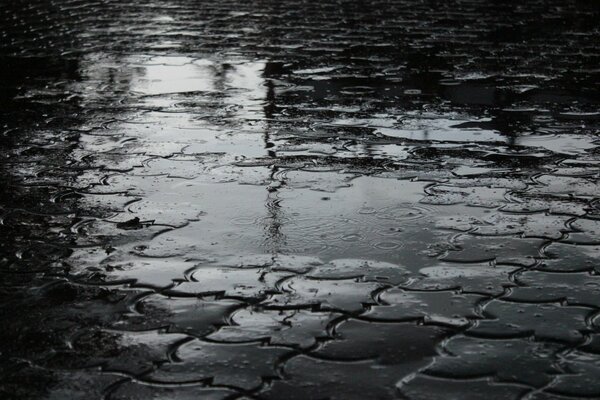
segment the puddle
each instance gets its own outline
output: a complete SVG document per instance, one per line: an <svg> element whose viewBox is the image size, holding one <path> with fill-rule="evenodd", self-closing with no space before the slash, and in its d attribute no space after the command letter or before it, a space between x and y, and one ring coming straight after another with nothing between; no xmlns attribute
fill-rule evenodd
<svg viewBox="0 0 600 400"><path fill-rule="evenodd" d="M207 4L184 0L159 3L70 1L10 3L0 9L0 218L0 315L5 326L0 343L0 398L245 398L270 399L461 398L596 398L599 357L598 250L600 243L600 127L596 48L591 47L599 11L588 2L531 1L518 9L494 2L467 5L456 1L437 7L417 1L353 3L238 2Z"/></svg>

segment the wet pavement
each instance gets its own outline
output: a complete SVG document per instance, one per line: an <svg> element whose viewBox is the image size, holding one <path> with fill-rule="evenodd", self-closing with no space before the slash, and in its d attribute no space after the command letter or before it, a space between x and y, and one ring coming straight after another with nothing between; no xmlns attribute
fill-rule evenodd
<svg viewBox="0 0 600 400"><path fill-rule="evenodd" d="M507 399L560 400L600 397L600 180L599 9L596 1L275 1L19 0L0 4L0 319L0 397L4 399Z"/></svg>

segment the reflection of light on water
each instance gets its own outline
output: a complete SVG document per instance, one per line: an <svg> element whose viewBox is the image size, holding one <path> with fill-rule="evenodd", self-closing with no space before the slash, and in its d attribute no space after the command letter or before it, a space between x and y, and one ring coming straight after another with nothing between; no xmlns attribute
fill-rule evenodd
<svg viewBox="0 0 600 400"><path fill-rule="evenodd" d="M265 105L268 89L264 75L267 62L238 60L229 62L216 59L196 59L185 56L166 56L136 55L122 56L97 53L86 55L81 64L82 82L78 91L82 94L83 102L93 103L109 94L121 103L135 102L139 106L157 110L149 114L122 109L128 122L111 125L111 130L136 140L136 144L129 143L128 147L137 146L137 153L156 154L160 147L160 155L167 156L173 151L180 151L185 147L187 152L197 153L216 152L249 157L261 156L265 153L263 140L265 113ZM222 129L224 120L235 123L235 131Z"/></svg>
<svg viewBox="0 0 600 400"><path fill-rule="evenodd" d="M131 85L131 89L135 92L152 95L178 93L193 92L207 92L215 90L216 71L213 63L197 62L188 57L157 57L143 62L133 64L139 73L134 76Z"/></svg>
<svg viewBox="0 0 600 400"><path fill-rule="evenodd" d="M172 17L164 15L165 16L158 16L152 19L152 21L157 22L163 22L168 23L176 21Z"/></svg>
<svg viewBox="0 0 600 400"><path fill-rule="evenodd" d="M377 132L389 137L402 138L421 141L424 140L470 142L503 142L507 139L497 131L492 129L486 129L476 126L471 126L471 124L480 124L492 121L488 118L478 118L466 115L464 116L452 113L446 114L424 113L415 113L411 112L406 114L400 124L391 128L387 127L378 127Z"/></svg>
<svg viewBox="0 0 600 400"><path fill-rule="evenodd" d="M265 98L265 93L264 79L261 77L265 67L265 62L247 62L249 63L234 64L226 76L226 83L228 88L237 88L249 90L254 96L254 98Z"/></svg>
<svg viewBox="0 0 600 400"><path fill-rule="evenodd" d="M419 141L427 141L431 140L438 141L467 142L505 142L506 138L496 130L482 127L487 123L491 122L491 118L479 118L474 116L455 113L425 113L412 111L389 115L381 114L371 118L340 118L324 124L334 126L363 127L371 129L382 135L393 138L402 138Z"/></svg>
<svg viewBox="0 0 600 400"><path fill-rule="evenodd" d="M539 147L544 148L556 153L571 154L581 154L597 146L586 135L568 134L557 134L555 135L536 135L522 136L517 139L517 144L521 146L534 147Z"/></svg>
<svg viewBox="0 0 600 400"><path fill-rule="evenodd" d="M206 59L196 59L184 56L161 56L133 55L120 58L103 54L90 54L85 57L81 64L81 75L87 83L95 86L87 89L100 90L104 88L118 92L130 92L147 95L170 95L197 92L222 92L224 104L242 106L263 106L267 90L263 73L266 65L265 61L251 62L240 61L234 62ZM251 107L255 112L260 109L256 107Z"/></svg>
<svg viewBox="0 0 600 400"><path fill-rule="evenodd" d="M187 57L154 57L150 59L130 63L137 73L133 76L132 85L132 91L152 95L197 92L206 92L223 91L226 103L240 105L252 104L257 100L263 100L265 96L265 81L262 75L265 66L265 62L244 62L233 64L205 59L194 59Z"/></svg>
<svg viewBox="0 0 600 400"><path fill-rule="evenodd" d="M155 57L133 63L135 72L131 84L132 91L148 95L170 95L199 92L198 97L204 93L221 93L220 101L227 110L227 117L232 118L255 119L263 119L264 105L267 90L263 74L266 62L240 62L232 63L206 59L194 59L187 57Z"/></svg>

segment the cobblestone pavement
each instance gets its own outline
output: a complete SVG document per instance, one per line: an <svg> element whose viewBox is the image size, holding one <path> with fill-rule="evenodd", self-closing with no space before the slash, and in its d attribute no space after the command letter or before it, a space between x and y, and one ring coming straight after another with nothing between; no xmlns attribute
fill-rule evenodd
<svg viewBox="0 0 600 400"><path fill-rule="evenodd" d="M537 0L524 2L470 0L424 1L158 0L13 0L0 4L0 283L0 397L4 399L488 399L562 400L600 397L600 185L599 7L597 1Z"/></svg>

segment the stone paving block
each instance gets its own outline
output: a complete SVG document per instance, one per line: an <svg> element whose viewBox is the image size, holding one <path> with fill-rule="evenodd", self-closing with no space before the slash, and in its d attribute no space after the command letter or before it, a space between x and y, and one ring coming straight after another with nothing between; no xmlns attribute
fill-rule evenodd
<svg viewBox="0 0 600 400"><path fill-rule="evenodd" d="M513 288L510 293L506 298L512 301L533 302L556 302L565 300L570 305L580 305L594 307L600 306L600 276L595 275L585 272L556 273L541 271L526 271L516 275L516 282L521 286ZM572 290L575 286L578 290Z"/></svg>
<svg viewBox="0 0 600 400"><path fill-rule="evenodd" d="M546 390L552 393L573 397L588 398L600 397L600 385L597 378L600 371L600 357L596 354L592 354L575 351L567 355L564 360L567 373L557 376L555 380Z"/></svg>
<svg viewBox="0 0 600 400"><path fill-rule="evenodd" d="M372 294L382 286L375 283L367 282L362 282L355 280L335 280L311 279L304 277L294 277L284 282L282 286L283 293L274 295L261 304L267 307L286 308L316 307L320 310L337 310L347 312L363 312L365 304L375 304Z"/></svg>
<svg viewBox="0 0 600 400"><path fill-rule="evenodd" d="M0 315L5 326L0 344L0 399L57 398L393 399L568 399L597 397L599 315L595 291L600 213L598 168L600 164L597 27L600 16L594 1L534 0L522 3L450 0L434 4L417 0L330 1L309 2L262 0L258 2L170 0L159 2L113 0L3 1L0 10Z"/></svg>
<svg viewBox="0 0 600 400"><path fill-rule="evenodd" d="M201 266L189 275L192 281L183 282L167 291L168 294L179 296L189 296L212 295L217 294L232 297L251 299L259 299L267 296L268 293L273 293L278 292L276 285L277 281L289 275L289 273L270 273L262 269L252 268L245 269L239 268L208 266Z"/></svg>
<svg viewBox="0 0 600 400"><path fill-rule="evenodd" d="M119 375L115 374L104 373L98 370L91 369L87 370L86 369L75 371L56 371L54 377L55 381L48 387L45 395L49 398L70 398L76 400L83 400L95 397L100 398L103 394L105 388L117 382L122 379ZM9 398L17 393L13 393L8 394Z"/></svg>
<svg viewBox="0 0 600 400"><path fill-rule="evenodd" d="M472 188L458 188L453 186L439 185L432 188L429 196L422 201L427 204L433 204L448 205L452 204L465 203L472 206L485 207L497 207L502 206L505 202L504 197L507 189L497 188L476 187Z"/></svg>
<svg viewBox="0 0 600 400"><path fill-rule="evenodd" d="M578 347L581 350L587 352L596 354L600 354L600 334L596 333L588 334L588 340L582 345ZM596 316L592 321L593 327L597 327L599 324L598 316Z"/></svg>
<svg viewBox="0 0 600 400"><path fill-rule="evenodd" d="M573 399L573 397L569 396L564 396L552 393L544 392L540 392L539 391L528 394L528 398L532 400L566 400Z"/></svg>
<svg viewBox="0 0 600 400"><path fill-rule="evenodd" d="M121 329L129 328L136 329L150 329L167 328L171 332L187 333L197 337L206 335L216 330L218 326L224 325L229 314L245 303L229 299L212 300L208 299L170 297L154 294L143 298L136 303L137 310L140 314L133 315L119 325Z"/></svg>
<svg viewBox="0 0 600 400"><path fill-rule="evenodd" d="M492 398L499 399L520 399L529 389L525 387L516 385L495 383L487 379L467 380L454 380L444 379L422 376L419 376L404 383L400 386L400 392L407 398L417 400L424 400L434 398L442 398L452 400L483 400Z"/></svg>
<svg viewBox="0 0 600 400"><path fill-rule="evenodd" d="M317 312L306 310L267 310L243 308L234 312L230 317L231 324L227 326L222 326L218 331L207 336L208 340L230 343L265 340L274 345L296 346L302 348L312 347L318 338L328 338L327 326L333 319L340 316L333 313Z"/></svg>
<svg viewBox="0 0 600 400"><path fill-rule="evenodd" d="M573 272L593 270L600 271L600 267L597 261L597 255L600 251L600 246L590 245L584 245L570 244L558 242L553 242L543 249L544 255L549 258L542 259L540 269L551 271L564 272Z"/></svg>
<svg viewBox="0 0 600 400"><path fill-rule="evenodd" d="M300 273L304 273L308 271L313 268L318 267L323 264L323 261L316 257L301 256L287 255L279 255L273 260L272 269L275 271L290 271Z"/></svg>
<svg viewBox="0 0 600 400"><path fill-rule="evenodd" d="M184 344L177 349L174 356L178 362L164 364L155 371L145 376L145 379L157 382L170 383L180 383L209 381L214 385L225 385L248 390L259 387L263 379L277 377L276 366L279 359L290 351L286 349L273 347L264 347L257 343L239 344L225 344L205 342L195 339Z"/></svg>
<svg viewBox="0 0 600 400"><path fill-rule="evenodd" d="M471 234L486 236L498 236L519 234L524 237L541 238L557 240L561 238L564 232L568 231L567 223L571 217L559 215L533 214L518 215L502 214L498 213L490 216L484 219L481 224L474 224L475 231Z"/></svg>
<svg viewBox="0 0 600 400"><path fill-rule="evenodd" d="M570 224L570 227L577 231L570 233L564 242L578 244L593 244L597 245L600 244L600 219L587 219L579 218Z"/></svg>
<svg viewBox="0 0 600 400"><path fill-rule="evenodd" d="M492 265L488 263L467 264L441 263L437 266L424 268L419 271L421 276L413 279L409 284L405 285L407 288L421 290L461 290L462 292L482 294L483 295L498 295L503 294L507 287L511 287L516 285L508 278L518 267Z"/></svg>
<svg viewBox="0 0 600 400"><path fill-rule="evenodd" d="M79 368L102 366L103 371L123 372L132 375L138 375L152 370L155 364L163 363L168 361L170 351L184 341L188 339L188 335L178 334L168 334L155 331L129 332L107 331L91 331L77 337L72 344L72 355L67 354L60 356L53 364L69 362L74 362L70 367Z"/></svg>
<svg viewBox="0 0 600 400"><path fill-rule="evenodd" d="M174 281L184 279L184 273L189 269L193 268L194 264L187 261L170 258L168 259L133 259L127 262L113 263L107 262L104 266L106 278L103 279L107 282L116 281L133 281L136 286L143 286L157 288L163 288L174 284Z"/></svg>
<svg viewBox="0 0 600 400"><path fill-rule="evenodd" d="M415 323L377 323L355 320L347 320L336 326L334 340L327 342L313 354L317 357L340 361L344 360L351 361L371 359L385 365L400 364L419 364L426 365L437 354L436 347L446 336L452 334L453 330L445 327L430 325L419 325Z"/></svg>
<svg viewBox="0 0 600 400"><path fill-rule="evenodd" d="M532 188L530 191L537 194L553 194L551 195L561 194L566 196L587 197L596 197L600 195L596 181L592 179L573 177L550 175L543 175L535 179L537 182L543 186Z"/></svg>
<svg viewBox="0 0 600 400"><path fill-rule="evenodd" d="M381 365L371 361L351 362L340 362L315 359L304 355L300 355L289 360L285 365L284 371L287 379L274 381L271 386L260 393L260 398L269 399L313 399L326 398L334 400L350 399L379 398L384 399L396 397L395 383L419 367L420 363L397 365Z"/></svg>
<svg viewBox="0 0 600 400"><path fill-rule="evenodd" d="M470 319L476 319L481 317L476 311L477 304L485 298L479 295L471 294L459 294L449 291L407 291L399 289L392 289L383 292L380 296L380 300L388 305L376 305L363 315L366 319L377 321L399 321L423 319L427 322L435 322L457 326L464 326L468 324Z"/></svg>
<svg viewBox="0 0 600 400"><path fill-rule="evenodd" d="M441 259L445 261L452 262L466 263L490 261L492 260L499 264L504 264L524 266L534 266L536 258L540 256L539 252L544 242L542 239L525 239L514 237L495 237L473 236L462 235L456 239L457 250L451 251Z"/></svg>
<svg viewBox="0 0 600 400"><path fill-rule="evenodd" d="M408 281L409 273L404 266L389 263L365 260L347 259L334 260L327 264L314 267L306 276L317 279L338 279L361 278L366 281L388 283L392 285L397 285Z"/></svg>
<svg viewBox="0 0 600 400"><path fill-rule="evenodd" d="M521 201L517 203L510 203L501 207L500 210L512 213L518 213L527 214L537 212L548 212L552 214L574 216L583 216L587 214L587 201L575 199L564 199L551 197L539 196L539 197L534 194L529 194L526 196L517 196Z"/></svg>
<svg viewBox="0 0 600 400"><path fill-rule="evenodd" d="M147 384L139 382L130 382L121 383L113 392L112 390L107 399L114 400L143 400L151 398L158 400L164 400L176 398L183 400L194 400L198 399L213 400L224 400L236 394L234 391L223 388L216 388L204 387L199 385L191 386L182 386L178 385L168 386L156 384Z"/></svg>
<svg viewBox="0 0 600 400"><path fill-rule="evenodd" d="M492 376L496 381L503 382L521 383L535 387L542 387L551 382L555 375L562 371L555 366L557 359L556 353L562 350L564 346L552 343L537 342L527 339L497 339L493 340L461 336L454 336L444 343L444 354L436 358L433 364L423 372L427 374L449 379L466 379L484 376Z"/></svg>
<svg viewBox="0 0 600 400"><path fill-rule="evenodd" d="M574 344L584 339L583 332L590 330L585 319L592 313L592 309L588 308L572 306L562 306L555 303L530 303L508 302L493 300L484 306L483 313L488 319L478 321L476 326L468 330L466 334L488 337L497 338L533 335L536 339L545 340L552 340Z"/></svg>
<svg viewBox="0 0 600 400"><path fill-rule="evenodd" d="M26 365L20 360L11 360L13 363L10 371L2 370L2 383L0 387L0 394L3 398L12 399L31 398L31 394L41 398L72 398L78 400L103 397L104 389L124 379L121 375L103 372L98 368L71 370L62 370L46 369L31 365Z"/></svg>

